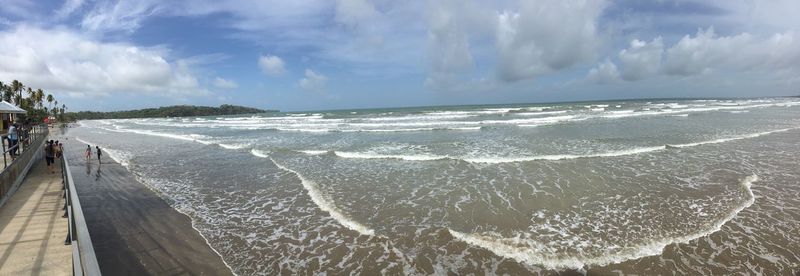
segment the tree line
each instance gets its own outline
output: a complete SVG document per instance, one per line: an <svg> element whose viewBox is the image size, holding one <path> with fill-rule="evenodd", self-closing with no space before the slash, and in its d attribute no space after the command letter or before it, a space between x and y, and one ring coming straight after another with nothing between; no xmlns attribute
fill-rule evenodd
<svg viewBox="0 0 800 276"><path fill-rule="evenodd" d="M60 121L66 121L65 113L68 107L63 103L59 108L59 103L52 94L46 93L41 89L34 89L30 86L26 86L18 80L14 80L8 84L0 81L0 94L3 100L13 104L27 111L27 114L20 114L19 122L40 123L49 116L53 116ZM47 106L44 105L46 100Z"/></svg>
<svg viewBox="0 0 800 276"><path fill-rule="evenodd" d="M141 118L185 117L230 115L245 114L252 114L270 112L279 112L275 110L265 110L254 108L224 104L218 107L183 105L170 106L164 107L122 111L104 112L87 111L75 112L71 112L66 115L71 119L80 120L103 119L118 119Z"/></svg>

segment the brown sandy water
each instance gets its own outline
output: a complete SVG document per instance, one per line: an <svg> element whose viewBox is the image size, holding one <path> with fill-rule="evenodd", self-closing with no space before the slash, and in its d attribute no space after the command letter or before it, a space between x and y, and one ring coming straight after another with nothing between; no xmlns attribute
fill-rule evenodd
<svg viewBox="0 0 800 276"><path fill-rule="evenodd" d="M793 275L800 264L800 172L796 169L800 156L800 110L791 99L582 103L553 105L432 108L284 114L231 117L88 121L68 134L84 142L101 145L143 183L164 197L174 208L190 216L195 226L237 274L474 274L649 274L736 274Z"/></svg>

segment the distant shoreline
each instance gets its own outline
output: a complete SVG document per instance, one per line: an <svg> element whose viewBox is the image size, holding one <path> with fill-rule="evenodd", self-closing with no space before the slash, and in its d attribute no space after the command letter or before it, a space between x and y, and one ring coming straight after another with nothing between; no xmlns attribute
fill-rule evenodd
<svg viewBox="0 0 800 276"><path fill-rule="evenodd" d="M155 118L182 117L214 116L229 115L256 114L262 113L279 112L278 110L265 110L248 107L224 104L218 107L199 106L187 105L181 105L133 110L104 112L89 111L71 112L67 114L76 120L111 119Z"/></svg>

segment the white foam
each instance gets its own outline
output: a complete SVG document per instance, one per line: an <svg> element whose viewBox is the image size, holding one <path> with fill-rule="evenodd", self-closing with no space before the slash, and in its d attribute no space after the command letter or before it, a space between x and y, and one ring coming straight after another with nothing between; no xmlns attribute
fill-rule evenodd
<svg viewBox="0 0 800 276"><path fill-rule="evenodd" d="M447 159L448 157L444 156L430 155L400 155L384 154L369 152L356 152L334 151L334 155L344 158L369 159L397 159L411 161L427 161Z"/></svg>
<svg viewBox="0 0 800 276"><path fill-rule="evenodd" d="M107 153L110 158L124 167L128 168L129 166L130 155L124 152L113 149L108 148L103 144L102 150ZM76 140L82 143L90 145L99 145L99 144L86 141L78 137L75 137Z"/></svg>
<svg viewBox="0 0 800 276"><path fill-rule="evenodd" d="M297 152L300 152L309 155L322 155L328 153L328 151L320 150L300 150Z"/></svg>
<svg viewBox="0 0 800 276"><path fill-rule="evenodd" d="M583 158L604 157L613 157L637 154L662 150L666 148L665 146L657 146L653 147L646 147L600 153L579 155L570 154L552 155L542 155L523 157L497 157L475 158L463 158L464 161L475 163L486 163L495 164L502 163L521 162L543 160L551 161Z"/></svg>
<svg viewBox="0 0 800 276"><path fill-rule="evenodd" d="M257 157L262 158L269 158L269 156L267 152L255 149L251 149L251 154Z"/></svg>
<svg viewBox="0 0 800 276"><path fill-rule="evenodd" d="M247 147L251 145L247 143L235 144L229 144L219 143L218 145L221 147L228 149L242 149Z"/></svg>
<svg viewBox="0 0 800 276"><path fill-rule="evenodd" d="M736 206L727 215L712 222L708 228L684 235L675 237L664 237L641 244L626 248L610 254L599 256L562 256L552 253L553 251L542 243L532 239L526 239L518 237L512 238L504 238L497 235L477 234L470 234L448 229L451 235L455 238L471 245L486 249L499 256L513 259L519 262L534 265L540 265L550 269L580 269L590 265L596 265L601 266L662 254L665 247L671 244L682 244L712 234L720 230L723 225L734 218L740 212L754 203L755 197L751 187L753 182L759 181L757 175L753 174L746 177L739 183L746 194L746 199L740 204Z"/></svg>
<svg viewBox="0 0 800 276"><path fill-rule="evenodd" d="M213 144L213 142L199 139L196 138L203 137L207 137L207 136L195 134L182 134L184 135L177 134L165 133L148 130L138 130L123 128L118 129L119 132L126 132L139 134L144 135L154 136L174 139L187 141L196 142L207 145Z"/></svg>
<svg viewBox="0 0 800 276"><path fill-rule="evenodd" d="M791 130L796 128L787 128L785 129L781 129L751 134L736 136L726 138L722 138L706 141L691 143L671 145L669 146L680 148L691 147L708 144L712 144L721 143L738 140L754 138L774 133L783 132Z"/></svg>
<svg viewBox="0 0 800 276"><path fill-rule="evenodd" d="M721 143L743 139L754 138L769 134L791 130L797 128L789 128L764 132L717 139L692 143L643 147L634 148L622 150L597 153L583 154L566 154L540 155L516 157L475 157L423 154L388 154L372 152L359 152L333 151L336 156L344 158L373 159L396 159L410 161L431 161L451 159L456 159L472 163L480 163L493 164L536 161L553 161L583 158L612 157L626 156L659 151L667 149L668 147L683 148L709 144ZM299 151L308 154L320 154L327 153L327 151Z"/></svg>
<svg viewBox="0 0 800 276"><path fill-rule="evenodd" d="M342 225L363 235L374 235L374 231L366 226L357 222L345 215L343 211L336 207L331 198L322 192L316 183L304 177L299 173L284 166L278 163L274 159L269 158L276 166L283 170L293 173L300 179L303 186L314 203L322 210L329 213L332 218L333 218Z"/></svg>

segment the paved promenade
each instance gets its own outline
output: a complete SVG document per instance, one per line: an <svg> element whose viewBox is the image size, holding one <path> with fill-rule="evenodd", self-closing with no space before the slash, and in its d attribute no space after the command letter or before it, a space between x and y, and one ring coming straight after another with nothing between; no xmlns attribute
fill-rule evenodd
<svg viewBox="0 0 800 276"><path fill-rule="evenodd" d="M0 209L0 275L72 275L72 254L71 247L63 244L67 234L68 220L62 217L64 201L62 197L61 169L58 162L55 175L48 172L44 159L35 162L18 191Z"/></svg>

